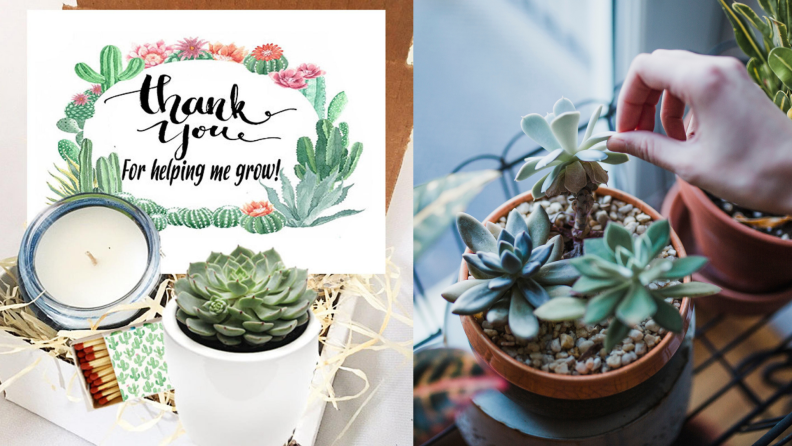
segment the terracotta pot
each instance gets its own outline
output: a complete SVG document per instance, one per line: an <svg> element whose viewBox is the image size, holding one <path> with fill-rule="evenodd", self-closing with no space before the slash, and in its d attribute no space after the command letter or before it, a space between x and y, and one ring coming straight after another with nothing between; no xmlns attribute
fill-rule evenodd
<svg viewBox="0 0 792 446"><path fill-rule="evenodd" d="M702 190L677 178L681 195L690 214L691 229L698 247L703 255L709 258L710 263L705 272L707 276L733 290L748 293L769 293L792 287L792 240L784 240L777 237L762 233L738 222L715 205Z"/></svg>
<svg viewBox="0 0 792 446"><path fill-rule="evenodd" d="M726 313L743 316L752 316L772 313L781 308L792 299L792 288L769 293L746 293L731 289L728 285L708 276L706 269L692 275L693 280L713 284L723 288L721 293L696 299L697 307L714 313ZM702 254L691 228L690 213L680 193L680 187L678 183L669 190L663 203L661 214L666 217L679 236L682 243L689 254Z"/></svg>
<svg viewBox="0 0 792 446"><path fill-rule="evenodd" d="M650 378L663 368L678 350L690 325L693 312L691 299L683 297L680 308L680 313L683 319L683 330L680 334L667 333L659 344L638 360L628 365L606 373L572 376L545 372L527 365L514 359L492 342L484 332L479 322L472 316L461 316L462 324L471 345L478 357L509 382L529 392L547 397L566 400L584 400L602 398L622 393L639 385ZM610 195L615 199L629 203L656 220L662 219L661 215L645 203L621 191L601 186L597 191L597 195ZM495 222L522 203L533 201L531 192L526 192L503 204L487 217L485 221ZM685 257L685 251L677 235L671 230L671 242L679 257ZM459 280L467 280L469 275L466 263L462 261Z"/></svg>

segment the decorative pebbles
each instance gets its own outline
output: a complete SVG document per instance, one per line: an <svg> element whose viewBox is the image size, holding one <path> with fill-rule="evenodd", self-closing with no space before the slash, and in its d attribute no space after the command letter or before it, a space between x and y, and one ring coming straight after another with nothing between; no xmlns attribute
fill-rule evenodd
<svg viewBox="0 0 792 446"><path fill-rule="evenodd" d="M649 319L632 328L627 337L608 354L603 347L609 322L589 326L579 321L556 322L540 321L540 329L537 337L524 341L513 336L507 324L494 325L485 320L480 323L486 335L505 352L515 359L535 368L548 372L567 375L584 375L607 372L628 365L646 354L658 344L666 333L655 321ZM632 205L606 195L597 197L591 213L590 225L594 231L602 231L609 221L622 225L635 235L642 234L652 222L651 217ZM527 217L536 205L544 207L551 221L557 224L573 221L574 215L568 196L563 195L531 203L521 203L516 209ZM675 258L677 254L670 244L662 252L661 257ZM660 288L679 283L678 281L663 281L649 286ZM679 309L681 300L665 299ZM505 227L506 220L505 216L497 224ZM551 231L550 238L558 234Z"/></svg>

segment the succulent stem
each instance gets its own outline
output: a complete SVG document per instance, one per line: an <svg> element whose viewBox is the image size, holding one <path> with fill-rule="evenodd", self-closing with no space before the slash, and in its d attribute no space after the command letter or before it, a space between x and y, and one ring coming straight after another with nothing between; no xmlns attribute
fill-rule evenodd
<svg viewBox="0 0 792 446"><path fill-rule="evenodd" d="M587 237L591 229L589 223L589 219L594 202L594 191L598 186L593 183L589 183L576 194L572 202L573 209L575 210L575 219L574 228L572 234L575 239L581 240Z"/></svg>

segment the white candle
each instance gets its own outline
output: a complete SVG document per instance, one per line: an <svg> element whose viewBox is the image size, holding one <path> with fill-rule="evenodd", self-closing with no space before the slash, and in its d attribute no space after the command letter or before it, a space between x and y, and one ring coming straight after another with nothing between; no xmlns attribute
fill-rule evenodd
<svg viewBox="0 0 792 446"><path fill-rule="evenodd" d="M114 302L132 291L144 275L148 259L148 245L145 235L133 219L114 209L97 206L92 206L74 210L54 221L41 237L34 255L35 272L46 293L59 303L80 308L93 308Z"/></svg>

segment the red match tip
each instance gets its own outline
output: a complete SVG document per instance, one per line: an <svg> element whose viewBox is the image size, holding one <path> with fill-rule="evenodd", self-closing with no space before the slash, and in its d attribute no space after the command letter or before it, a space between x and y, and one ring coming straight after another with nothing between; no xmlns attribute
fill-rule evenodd
<svg viewBox="0 0 792 446"><path fill-rule="evenodd" d="M92 394L96 394L95 393L99 392L99 391L98 387L93 387L90 389L90 393Z"/></svg>
<svg viewBox="0 0 792 446"><path fill-rule="evenodd" d="M82 358L86 356L87 355L83 352L85 351L78 351L77 354L79 358Z"/></svg>
<svg viewBox="0 0 792 446"><path fill-rule="evenodd" d="M103 395L101 393L97 393L93 395L93 398L97 400L100 400L98 399L103 398Z"/></svg>
<svg viewBox="0 0 792 446"><path fill-rule="evenodd" d="M100 399L99 398L98 403L99 405L103 405L107 403L108 402L107 398L104 398L104 397Z"/></svg>
<svg viewBox="0 0 792 446"><path fill-rule="evenodd" d="M92 370L93 368L90 364L86 362L81 364L81 369L84 370Z"/></svg>
<svg viewBox="0 0 792 446"><path fill-rule="evenodd" d="M83 343L79 343L74 345L75 350L80 350L84 349L84 345Z"/></svg>
<svg viewBox="0 0 792 446"><path fill-rule="evenodd" d="M92 382L93 381L99 378L97 373L91 373L89 378Z"/></svg>

